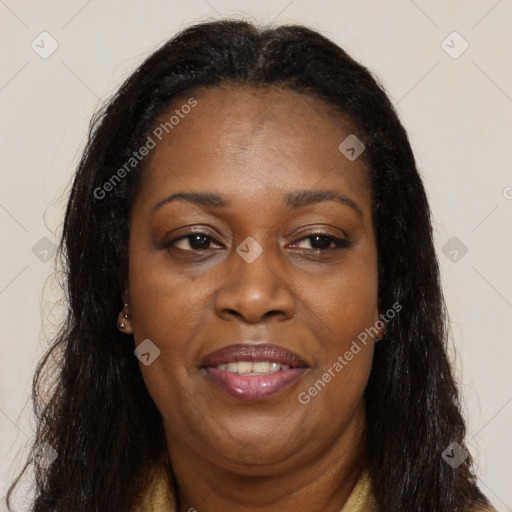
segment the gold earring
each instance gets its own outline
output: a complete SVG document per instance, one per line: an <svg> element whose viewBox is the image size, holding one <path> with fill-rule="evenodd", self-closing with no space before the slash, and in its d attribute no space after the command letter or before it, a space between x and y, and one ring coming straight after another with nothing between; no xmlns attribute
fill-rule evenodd
<svg viewBox="0 0 512 512"><path fill-rule="evenodd" d="M126 323L122 322L120 323L119 323L118 327L120 328L118 329L123 329L125 328L125 324Z"/></svg>

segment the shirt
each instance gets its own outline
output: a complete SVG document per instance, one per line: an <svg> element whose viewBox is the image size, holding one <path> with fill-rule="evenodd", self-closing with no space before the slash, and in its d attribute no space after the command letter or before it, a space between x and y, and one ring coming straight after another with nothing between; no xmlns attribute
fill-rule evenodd
<svg viewBox="0 0 512 512"><path fill-rule="evenodd" d="M173 486L169 473L164 464L160 467L156 468L151 482L144 494L142 502L142 508L137 510L141 512L177 512L175 496L174 497ZM377 512L377 506L371 491L371 484L368 472L363 470L347 501L340 512ZM496 512L494 508L490 507L484 507L473 510L476 512Z"/></svg>

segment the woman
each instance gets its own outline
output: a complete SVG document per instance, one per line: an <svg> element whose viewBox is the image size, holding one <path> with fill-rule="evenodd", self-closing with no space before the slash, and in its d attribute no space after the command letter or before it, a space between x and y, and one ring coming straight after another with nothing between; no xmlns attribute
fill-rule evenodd
<svg viewBox="0 0 512 512"><path fill-rule="evenodd" d="M474 480L456 388L445 351L446 319L427 201L406 134L387 96L369 72L338 47L314 31L296 25L261 30L243 21L222 21L191 26L154 53L133 74L94 121L87 146L77 172L66 213L61 250L67 272L68 317L52 349L39 366L35 381L39 427L34 446L38 491L33 511L299 511L492 511ZM49 399L38 390L52 355L61 365Z"/></svg>

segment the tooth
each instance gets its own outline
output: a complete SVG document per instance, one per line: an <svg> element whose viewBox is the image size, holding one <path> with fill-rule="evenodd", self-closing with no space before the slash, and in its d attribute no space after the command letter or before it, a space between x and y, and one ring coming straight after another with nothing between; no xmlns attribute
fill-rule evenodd
<svg viewBox="0 0 512 512"><path fill-rule="evenodd" d="M251 373L253 365L253 362L239 361L237 364L238 367L237 370L239 374L244 374Z"/></svg>
<svg viewBox="0 0 512 512"><path fill-rule="evenodd" d="M270 362L266 361L262 361L260 362L256 362L252 363L252 371L258 373L268 373L270 370Z"/></svg>
<svg viewBox="0 0 512 512"><path fill-rule="evenodd" d="M230 362L229 364L228 362L226 369L231 372L237 372L238 368L238 364L235 362Z"/></svg>
<svg viewBox="0 0 512 512"><path fill-rule="evenodd" d="M271 363L270 364L270 371L273 372L280 370L281 366L280 364L273 362Z"/></svg>
<svg viewBox="0 0 512 512"><path fill-rule="evenodd" d="M290 369L290 365L282 365L276 362L264 361L253 362L245 361L240 361L236 362L232 362L219 364L217 368L242 375L264 375L275 372Z"/></svg>

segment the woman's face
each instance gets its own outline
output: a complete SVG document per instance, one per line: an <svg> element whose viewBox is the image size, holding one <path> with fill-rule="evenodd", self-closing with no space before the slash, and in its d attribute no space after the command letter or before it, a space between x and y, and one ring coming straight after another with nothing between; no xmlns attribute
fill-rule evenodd
<svg viewBox="0 0 512 512"><path fill-rule="evenodd" d="M196 457L227 470L251 474L266 474L303 465L329 451L338 457L355 451L364 420L362 396L372 364L373 341L351 352L352 340L378 320L378 282L376 245L371 219L371 193L363 158L349 160L337 147L352 133L321 100L290 91L262 91L224 87L205 89L192 95L198 104L190 109L180 109L187 101L177 102L161 120L165 122L179 109L180 120L155 137L131 215L128 283L131 325L137 346L145 340L141 368L147 388L162 415L171 458Z"/></svg>

